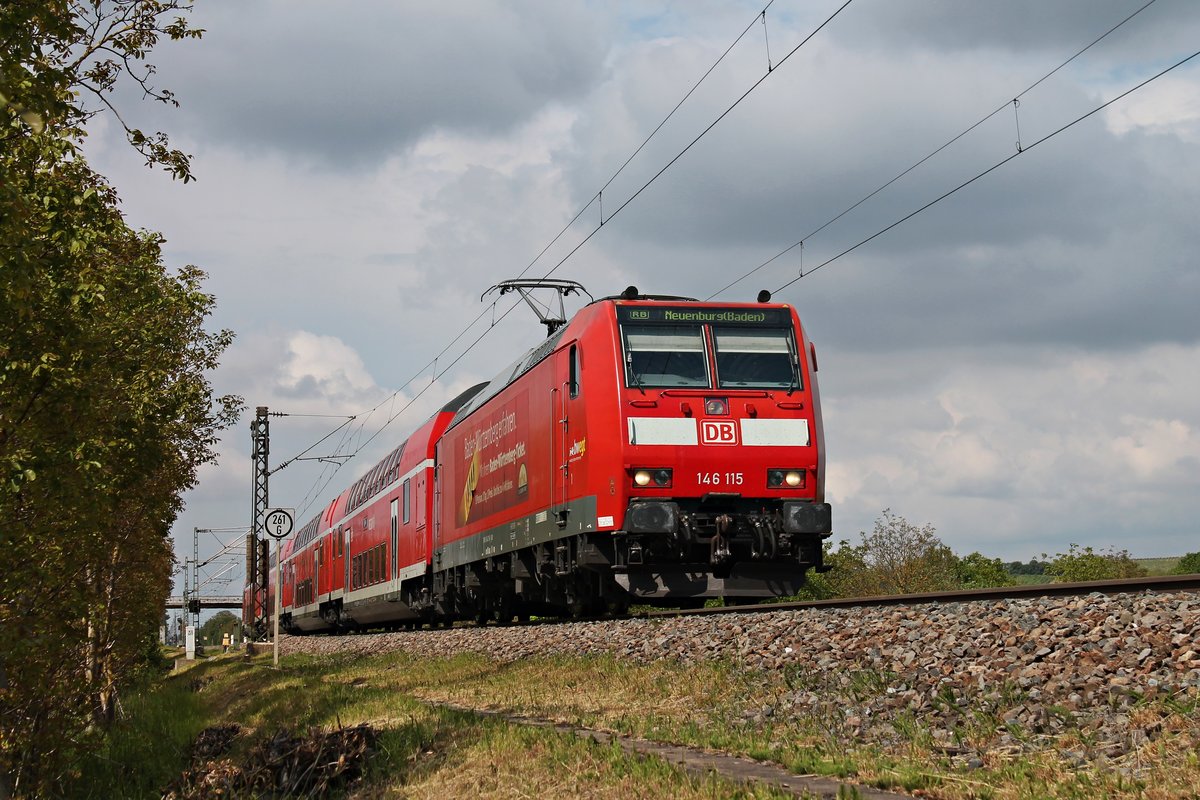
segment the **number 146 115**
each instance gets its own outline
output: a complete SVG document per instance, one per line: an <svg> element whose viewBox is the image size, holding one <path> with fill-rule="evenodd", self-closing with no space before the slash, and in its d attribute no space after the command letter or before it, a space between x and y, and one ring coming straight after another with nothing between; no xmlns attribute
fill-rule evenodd
<svg viewBox="0 0 1200 800"><path fill-rule="evenodd" d="M744 484L744 473L740 472L697 472L697 483L703 485L722 486L720 485L739 486Z"/></svg>

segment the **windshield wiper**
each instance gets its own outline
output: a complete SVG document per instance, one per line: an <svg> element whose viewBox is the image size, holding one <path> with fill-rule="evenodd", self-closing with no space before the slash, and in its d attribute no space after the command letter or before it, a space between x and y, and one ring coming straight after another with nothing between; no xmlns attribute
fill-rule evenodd
<svg viewBox="0 0 1200 800"><path fill-rule="evenodd" d="M643 387L639 372L635 369L631 359L629 365L629 369L630 373L633 378L635 385L644 396L646 393Z"/></svg>

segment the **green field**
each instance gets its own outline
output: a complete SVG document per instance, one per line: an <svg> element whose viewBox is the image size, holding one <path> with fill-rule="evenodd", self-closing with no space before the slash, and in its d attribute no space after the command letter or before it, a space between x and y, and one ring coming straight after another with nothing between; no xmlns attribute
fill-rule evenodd
<svg viewBox="0 0 1200 800"><path fill-rule="evenodd" d="M1181 559L1180 555L1175 557L1157 558L1143 558L1135 559L1138 563L1147 569L1150 576L1159 576L1170 575Z"/></svg>
<svg viewBox="0 0 1200 800"><path fill-rule="evenodd" d="M1171 575L1181 559L1181 555L1171 557L1145 558L1136 558L1132 560L1145 568L1149 576L1164 576ZM1055 580L1052 576L1044 575L1030 575L1018 574L1009 576L1019 585L1035 585L1054 582Z"/></svg>

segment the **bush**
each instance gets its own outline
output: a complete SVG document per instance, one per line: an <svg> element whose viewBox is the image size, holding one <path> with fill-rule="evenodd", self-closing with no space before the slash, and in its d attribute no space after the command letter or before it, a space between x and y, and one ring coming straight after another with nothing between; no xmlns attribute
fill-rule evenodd
<svg viewBox="0 0 1200 800"><path fill-rule="evenodd" d="M1173 570L1171 574L1182 575L1200 573L1200 552L1194 552L1183 556Z"/></svg>
<svg viewBox="0 0 1200 800"><path fill-rule="evenodd" d="M1011 575L1045 575L1046 563L1036 559L1032 559L1027 563L1015 561L1005 564L1005 570Z"/></svg>
<svg viewBox="0 0 1200 800"><path fill-rule="evenodd" d="M852 546L847 542L841 542L838 550L830 553L829 564L834 568L824 576L822 589L837 597L853 597L907 594L958 589L958 559L948 547L942 543L932 525L916 526L885 509L870 534L862 532L862 545Z"/></svg>
<svg viewBox="0 0 1200 800"><path fill-rule="evenodd" d="M1013 578L999 559L989 559L976 551L967 556L959 559L956 570L959 586L964 589L968 589L998 587L1015 585Z"/></svg>
<svg viewBox="0 0 1200 800"><path fill-rule="evenodd" d="M1046 567L1045 574L1053 576L1064 582L1073 582L1138 577L1142 577L1148 574L1145 568L1132 559L1127 550L1116 551L1110 547L1106 551L1098 552L1089 546L1081 548L1076 544L1072 543L1067 554L1057 554ZM1043 559L1049 558L1043 553Z"/></svg>

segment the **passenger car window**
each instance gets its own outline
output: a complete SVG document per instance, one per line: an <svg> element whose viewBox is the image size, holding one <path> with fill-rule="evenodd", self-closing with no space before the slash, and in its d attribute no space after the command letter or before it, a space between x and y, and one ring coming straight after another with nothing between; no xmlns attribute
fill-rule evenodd
<svg viewBox="0 0 1200 800"><path fill-rule="evenodd" d="M699 326L675 326L671 325L639 326L627 325L623 327L627 384L631 387L706 387L710 385L703 333Z"/></svg>

